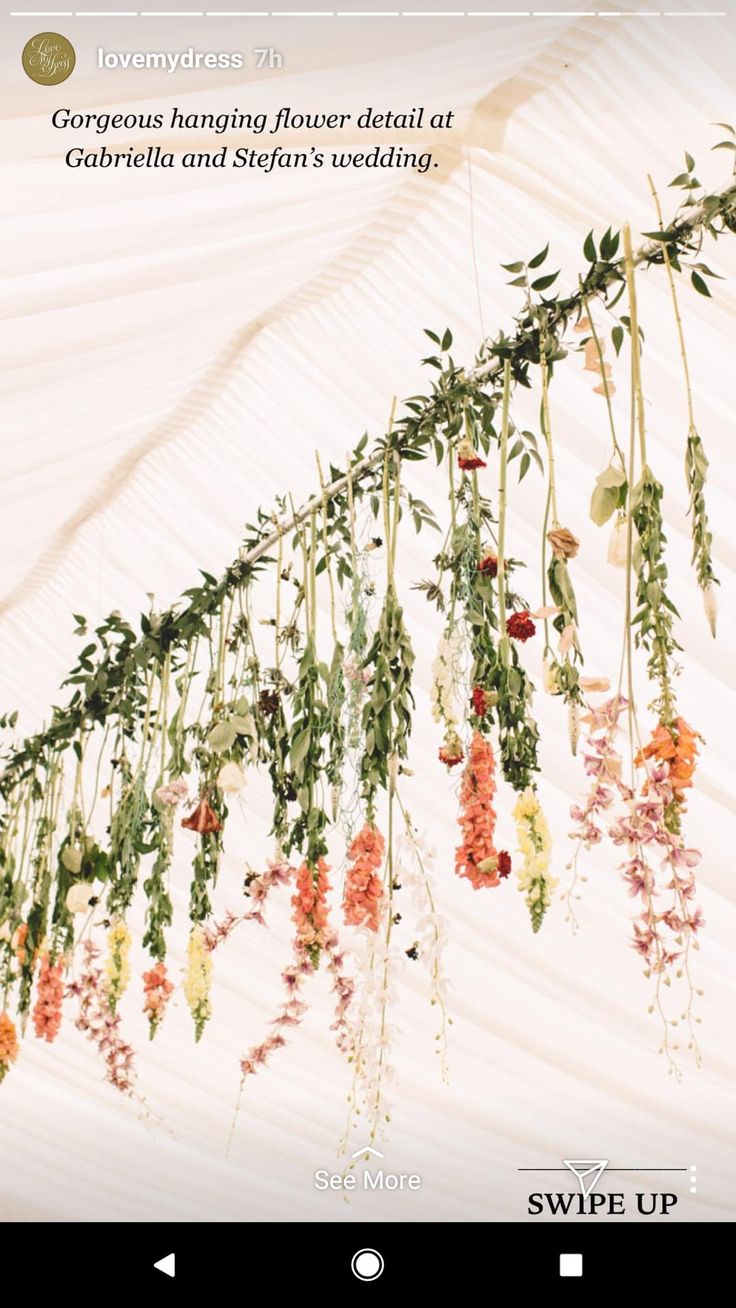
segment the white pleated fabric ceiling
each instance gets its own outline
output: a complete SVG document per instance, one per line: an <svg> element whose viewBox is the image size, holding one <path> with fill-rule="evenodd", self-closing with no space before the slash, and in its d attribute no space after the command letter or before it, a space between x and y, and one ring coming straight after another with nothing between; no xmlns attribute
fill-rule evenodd
<svg viewBox="0 0 736 1308"><path fill-rule="evenodd" d="M574 287L585 233L630 220L636 234L657 225L645 175L653 173L669 209L666 186L690 150L706 185L724 185L731 155L711 152L717 121L734 117L735 21L583 17L325 22L254 20L247 44L281 44L288 55L278 74L85 74L81 54L103 42L99 30L68 20L79 71L53 98L23 78L16 53L41 20L8 20L12 63L0 93L3 218L0 635L3 709L18 706L25 731L40 725L76 652L71 611L96 620L114 608L133 618L153 594L164 607L204 569L217 573L236 555L244 521L288 489L300 500L315 484L314 451L338 464L363 431L380 434L394 397L426 389L423 327L454 330L456 359L471 361L482 335L509 324L519 303L500 264L533 254L549 240L562 286ZM399 1014L398 1076L385 1150L390 1167L422 1174L419 1193L343 1197L314 1190L314 1169L335 1166L351 1075L331 1043L328 984L318 977L307 1022L247 1089L228 1151L241 1053L259 1039L275 1009L290 942L286 894L267 931L246 925L216 957L213 1020L197 1048L181 1001L151 1047L133 991L123 1005L150 1117L104 1084L96 1057L69 1020L53 1048L29 1037L0 1094L0 1216L10 1219L512 1219L524 1216L529 1177L518 1168L557 1166L563 1157L607 1157L615 1167L699 1167L699 1196L675 1179L679 1217L725 1220L733 1195L734 890L732 885L734 572L732 458L736 240L709 246L706 261L726 278L706 302L683 281L682 300L699 424L712 464L709 506L722 593L718 642L711 640L690 568L684 475L685 399L666 279L655 271L640 279L651 462L665 485L672 589L682 617L681 710L707 740L687 818L689 839L703 850L700 894L707 924L696 966L702 997L704 1065L677 1082L663 1070L646 986L628 943L630 906L610 848L592 855L574 938L558 903L533 938L521 895L476 893L453 877L456 783L440 770L427 698L439 623L413 582L429 574L434 537L403 532L399 583L418 656L418 707L406 803L437 852L438 902L450 925L451 1084L441 1084L420 972L407 963ZM111 111L271 109L454 108L457 126L435 142L439 166L422 177L407 171L283 174L67 170L60 152L93 136L54 132L47 112L62 104ZM621 628L621 574L605 564L606 538L587 518L590 487L609 457L605 410L575 358L562 369L553 394L562 516L583 542L575 567L587 672L617 678ZM555 867L565 881L571 804L586 786L581 763L569 755L564 710L540 692L535 703L543 738L540 792L556 842ZM230 840L217 905L236 908L244 865L266 857L267 796L253 786L236 848ZM202 30L151 21L144 33L150 48L237 49L245 38L230 22L211 19ZM542 480L531 472L512 504L512 552L536 566ZM179 841L171 971L183 964L189 847ZM444 514L444 488L431 463L411 469L411 488ZM143 48L142 29L106 27L106 48ZM504 843L513 845L510 792L497 796ZM538 395L519 400L515 416L536 429ZM626 429L627 387L623 361L615 411Z"/></svg>

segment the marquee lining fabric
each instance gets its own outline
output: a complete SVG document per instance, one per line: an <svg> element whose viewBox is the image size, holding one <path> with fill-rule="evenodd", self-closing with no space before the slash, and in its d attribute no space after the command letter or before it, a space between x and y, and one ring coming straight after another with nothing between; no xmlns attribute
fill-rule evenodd
<svg viewBox="0 0 736 1308"><path fill-rule="evenodd" d="M315 485L314 449L338 464L365 428L380 432L392 398L424 388L422 327L453 327L456 357L470 360L480 339L478 289L486 331L510 322L517 302L499 265L550 244L564 284L573 284L586 232L630 219L636 231L655 226L645 175L653 170L663 194L687 147L708 185L725 181L724 152L710 156L714 121L728 116L736 43L733 23L661 29L573 21L498 25L482 39L450 26L402 34L390 60L381 62L381 35L309 52L309 68L257 87L258 106L339 104L414 102L458 109L458 128L444 146L438 176L274 177L213 183L206 174L104 177L66 172L58 162L59 142L30 97L2 122L3 249L13 252L3 291L0 633L3 652L2 707L19 706L24 729L38 726L74 656L71 610L95 620L114 607L131 616L147 606L146 591L168 604L204 567L216 572L236 554L243 522L276 493ZM671 568L686 635L680 701L707 741L687 828L704 852L701 895L707 926L697 964L702 1000L704 1067L675 1085L660 1065L646 987L627 946L629 905L609 851L593 854L574 939L558 906L533 939L518 894L484 898L451 876L455 794L439 772L427 697L437 621L411 584L425 574L433 541L404 532L399 581L418 655L419 710L406 803L437 848L441 908L451 923L451 1086L443 1088L432 1052L433 1025L418 973L407 966L387 1156L392 1167L422 1173L418 1194L337 1196L313 1190L314 1168L334 1166L349 1077L330 1041L327 983L315 981L316 1011L245 1095L229 1154L225 1154L237 1089L237 1056L259 1037L274 1009L289 941L286 896L267 933L249 925L217 956L213 1022L195 1050L183 1005L174 1008L152 1048L132 997L123 1005L152 1119L148 1125L102 1081L93 1053L68 1022L52 1049L29 1038L0 1095L0 1216L7 1218L195 1219L292 1217L308 1220L514 1218L524 1214L528 1177L516 1171L566 1157L607 1157L621 1167L697 1165L704 1184L696 1200L677 1181L680 1217L724 1220L733 1195L733 893L729 863L735 793L727 724L733 720L733 489L729 485L736 252L725 239L705 256L724 275L711 303L682 288L698 418L713 469L710 497L722 607L718 643L711 642L690 569L682 457L686 415L666 280L652 272L641 278L645 381L653 465L666 486ZM569 361L553 391L565 520L583 540L575 572L589 670L616 676L621 576L605 565L606 537L586 517L590 486L608 458L605 415L580 366ZM570 757L560 704L537 694L544 746L541 788L563 877L569 805L584 786L581 765ZM235 901L244 864L265 858L266 793L256 784L248 790L240 844L228 852L217 899L223 907ZM536 560L535 513L543 488L531 475L511 507L514 552ZM230 107L246 92L236 79L200 77L176 103ZM442 492L429 464L411 470L415 491L442 509ZM116 83L107 77L74 88L76 100L97 106ZM147 102L124 101L129 110L172 102L164 79ZM536 425L536 395L518 402L519 416ZM187 847L178 841L178 886L187 887ZM471 255L470 168L479 288ZM182 963L182 930L174 931L173 971ZM210 29L210 48L226 48L225 36ZM625 384L615 406L625 425Z"/></svg>

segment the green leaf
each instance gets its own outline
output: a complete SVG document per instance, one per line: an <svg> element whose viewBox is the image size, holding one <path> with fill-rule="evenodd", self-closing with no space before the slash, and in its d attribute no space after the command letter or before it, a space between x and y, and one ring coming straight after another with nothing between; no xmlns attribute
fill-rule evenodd
<svg viewBox="0 0 736 1308"><path fill-rule="evenodd" d="M584 256L590 263L594 263L597 258L597 251L593 232L591 229L586 238L583 247Z"/></svg>
<svg viewBox="0 0 736 1308"><path fill-rule="evenodd" d="M552 285L559 275L559 269L556 273L545 275L535 280L532 284L532 289L536 291L543 291Z"/></svg>
<svg viewBox="0 0 736 1308"><path fill-rule="evenodd" d="M612 329L611 337L617 358L619 355L622 347L624 336L624 329L618 325Z"/></svg>
<svg viewBox="0 0 736 1308"><path fill-rule="evenodd" d="M501 264L501 267L506 271L516 274L523 272L525 264L521 261L517 261L509 264Z"/></svg>
<svg viewBox="0 0 736 1308"><path fill-rule="evenodd" d="M691 280L694 287L699 293L707 297L711 298L711 293L703 277L698 272L694 271L691 274Z"/></svg>
<svg viewBox="0 0 736 1308"><path fill-rule="evenodd" d="M208 734L207 741L211 750L216 753L222 753L228 751L232 746L236 738L237 732L231 721L222 721L215 724Z"/></svg>
<svg viewBox="0 0 736 1308"><path fill-rule="evenodd" d="M608 488L597 484L593 490L590 507L590 517L597 526L602 526L611 518L617 506L618 500L618 495L615 488Z"/></svg>
<svg viewBox="0 0 736 1308"><path fill-rule="evenodd" d="M608 489L617 488L622 485L625 480L625 473L621 468L614 465L609 465L596 479L596 484L603 489Z"/></svg>
<svg viewBox="0 0 736 1308"><path fill-rule="evenodd" d="M443 352L447 352L451 348L453 340L452 334L449 328L447 328L443 335L440 348Z"/></svg>
<svg viewBox="0 0 736 1308"><path fill-rule="evenodd" d="M296 736L292 744L290 752L290 758L293 769L297 771L309 752L311 737L311 727L306 727Z"/></svg>
<svg viewBox="0 0 736 1308"><path fill-rule="evenodd" d="M528 266L530 269L539 267L546 259L549 249L549 242L542 251L541 251L530 260Z"/></svg>

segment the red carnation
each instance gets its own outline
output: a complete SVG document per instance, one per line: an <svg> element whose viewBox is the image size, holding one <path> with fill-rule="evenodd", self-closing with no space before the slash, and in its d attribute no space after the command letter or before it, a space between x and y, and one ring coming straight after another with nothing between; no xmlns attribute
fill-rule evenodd
<svg viewBox="0 0 736 1308"><path fill-rule="evenodd" d="M507 633L510 637L523 643L535 635L536 629L534 622L532 621L528 610L521 610L511 615L508 620L506 626Z"/></svg>
<svg viewBox="0 0 736 1308"><path fill-rule="evenodd" d="M511 858L507 851L503 850L498 853L498 858L497 875L502 879L507 878L511 871Z"/></svg>
<svg viewBox="0 0 736 1308"><path fill-rule="evenodd" d="M487 713L488 707L488 701L486 691L481 687L474 687L472 694L472 705L474 713L479 717L483 717Z"/></svg>
<svg viewBox="0 0 736 1308"><path fill-rule="evenodd" d="M496 578L498 571L498 559L495 553L490 551L486 551L478 562L477 569L482 575Z"/></svg>

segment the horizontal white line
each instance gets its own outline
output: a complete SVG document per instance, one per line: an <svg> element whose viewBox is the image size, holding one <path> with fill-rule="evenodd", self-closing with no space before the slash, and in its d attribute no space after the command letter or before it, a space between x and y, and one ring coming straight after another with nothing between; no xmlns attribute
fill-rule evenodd
<svg viewBox="0 0 736 1308"><path fill-rule="evenodd" d="M227 11L10 11L9 17L37 18L106 17L158 17L162 18L193 17L219 17L223 18L246 17L320 18L329 17L379 18L392 17L426 18L481 17L545 17L568 18L591 17L651 18L655 17L694 18L728 17L725 11L571 11L371 11Z"/></svg>

